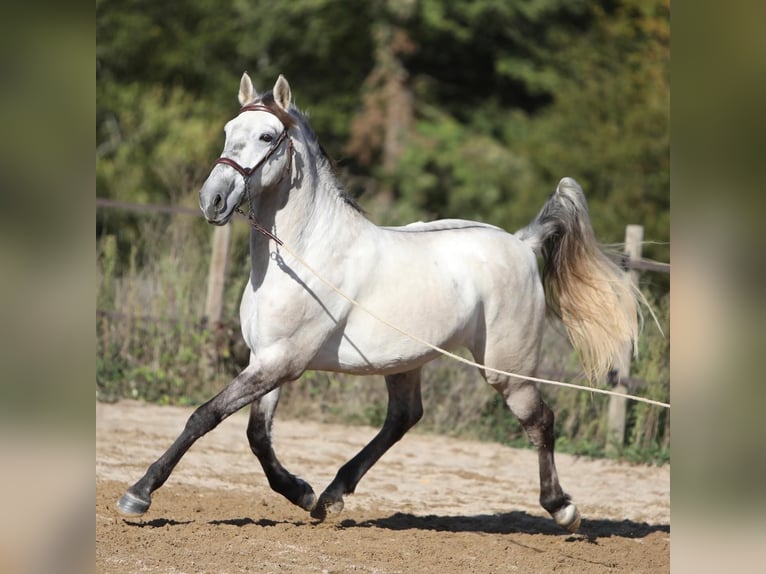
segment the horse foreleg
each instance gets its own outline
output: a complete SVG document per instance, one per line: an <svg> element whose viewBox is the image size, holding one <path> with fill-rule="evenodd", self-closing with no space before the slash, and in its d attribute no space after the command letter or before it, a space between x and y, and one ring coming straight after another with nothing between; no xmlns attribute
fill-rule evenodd
<svg viewBox="0 0 766 574"><path fill-rule="evenodd" d="M189 418L181 434L164 454L150 466L143 477L126 491L117 504L118 511L125 515L134 516L144 514L150 507L152 493L164 483L182 457L195 441L214 428L227 417L274 388L279 384L260 382L254 367L248 367L214 398L197 408Z"/></svg>
<svg viewBox="0 0 766 574"><path fill-rule="evenodd" d="M554 460L555 437L554 432L554 413L542 399L536 386L530 380L519 383L508 383L494 386L503 396L513 413L517 416L538 453L540 482L540 505L550 513L557 524L574 533L579 529L581 520L579 512L566 493L561 488Z"/></svg>
<svg viewBox="0 0 766 574"><path fill-rule="evenodd" d="M353 493L358 483L363 476L392 445L402 438L407 431L419 421L423 413L420 388L420 369L385 377L389 399L386 418L383 426L376 436L353 458L341 467L333 480L320 497L311 514L315 518L324 520L329 512L336 513L343 509L343 495Z"/></svg>
<svg viewBox="0 0 766 574"><path fill-rule="evenodd" d="M274 413L278 404L281 388L278 387L252 404L247 433L248 440L252 451L258 459L272 489L286 498L294 504L306 510L311 510L315 504L316 498L313 490L309 484L287 471L278 460L272 447L271 432Z"/></svg>

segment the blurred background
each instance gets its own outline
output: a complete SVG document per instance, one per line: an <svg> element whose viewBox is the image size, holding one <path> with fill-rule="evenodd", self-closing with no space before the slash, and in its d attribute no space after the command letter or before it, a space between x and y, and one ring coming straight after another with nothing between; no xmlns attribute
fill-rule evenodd
<svg viewBox="0 0 766 574"><path fill-rule="evenodd" d="M282 2L189 0L179 4L136 0L99 0L96 4L96 80L97 400L134 398L173 404L199 404L225 385L248 362L238 326L239 299L248 276L248 224L234 221L225 273L223 312L214 322L206 321L204 312L213 229L198 215L197 192L223 146L223 124L236 114L239 78L247 70L259 91L270 90L280 72L289 80L296 105L307 114L326 151L337 161L341 180L376 224L391 225L445 217L477 219L515 231L532 219L562 176L576 177L586 193L598 239L620 253L628 224L644 226L643 257L667 263L670 259L669 1L478 0L467 2L440 0L297 0ZM547 387L543 390L557 416L559 450L662 464L670 458L670 415L666 409L628 402L625 428L616 439L608 433L608 399L600 395ZM418 428L523 446L529 443L518 423L474 370L439 360L425 372L424 397L426 416ZM284 390L280 415L379 425L385 416L386 392L381 380L311 372ZM665 333L647 315L637 359L630 368L629 392L669 401L669 272L643 271L637 278ZM561 328L552 320L545 339L541 375L586 384ZM138 212L136 204L154 206Z"/></svg>
<svg viewBox="0 0 766 574"><path fill-rule="evenodd" d="M95 371L98 401L128 396L168 402L193 402L225 385L234 367L223 358L210 377L195 377L183 348L213 337L200 327L212 230L197 217L94 207L92 191L99 198L197 208L194 194L223 143L222 124L236 113L238 79L246 69L263 91L285 72L300 108L308 112L325 148L338 161L347 185L377 223L406 221L417 206L431 206L420 217L445 215L459 188L475 197L458 212L513 228L526 222L563 174L578 178L588 196L598 237L606 243L621 243L627 223L646 225L644 256L667 262L668 194L669 7L663 2L415 2L403 5L357 2L177 2L165 9L156 2L97 1L95 14L76 4L34 0L2 5L0 112L4 146L0 155L0 303L0 420L3 492L11 493L0 524L2 562L10 572L14 552L50 560L52 573L67 571L58 551L82 552L83 561L68 571L84 572L92 556L93 428L92 378ZM763 151L766 147L766 36L762 31L766 5L755 0L673 0L672 172L674 277L673 286L673 567L680 572L720 572L738 566L754 572L763 561L766 453L762 420L766 391L763 381L764 317ZM378 105L384 62L402 67L413 116L353 122ZM233 222L223 323L235 321L245 265L245 223ZM370 406L383 384L374 379L346 382L312 374L314 386L293 389L325 398L355 383L366 393L355 404ZM395 165L384 164L381 125L409 125ZM661 301L670 278L657 273L640 273L641 287ZM558 433L565 432L558 390L543 388L558 414ZM105 313L172 318L170 322L116 320ZM412 195L414 189L439 189L435 180L451 182L436 198ZM365 145L378 155L356 155L377 124L377 139ZM434 376L426 388L448 390L456 385ZM586 406L603 410L598 397L577 393ZM642 375L634 362L630 374L661 383L665 376ZM391 43L392 29L405 32L406 43ZM279 409L302 403L298 392ZM496 163L478 149L504 154ZM426 399L429 413L446 401ZM657 331L647 324L641 345ZM497 177L497 170L513 170L513 178ZM475 374L469 372L472 387L483 388ZM403 183L405 166L417 177ZM666 177L664 187L642 185ZM481 189L463 183L481 177ZM482 147L466 144L483 135ZM454 160L473 153L470 164Z"/></svg>

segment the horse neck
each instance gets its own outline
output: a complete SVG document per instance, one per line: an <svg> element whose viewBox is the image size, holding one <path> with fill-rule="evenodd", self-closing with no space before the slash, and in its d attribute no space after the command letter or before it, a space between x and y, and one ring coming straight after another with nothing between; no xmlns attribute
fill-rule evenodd
<svg viewBox="0 0 766 574"><path fill-rule="evenodd" d="M278 238L295 251L305 253L318 245L324 248L342 249L344 242L350 241L365 227L372 224L346 201L341 194L341 187L335 176L331 167L319 150L310 148L311 144L294 136L294 151L293 164L290 176L283 179L275 192L261 198L255 207L256 218L267 228L272 230ZM267 242L266 238L254 229L251 235L251 249L254 261L258 244Z"/></svg>

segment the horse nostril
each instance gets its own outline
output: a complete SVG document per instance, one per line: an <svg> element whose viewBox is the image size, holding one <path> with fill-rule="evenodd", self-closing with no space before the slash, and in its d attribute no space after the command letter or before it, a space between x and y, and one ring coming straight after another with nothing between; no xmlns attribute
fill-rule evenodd
<svg viewBox="0 0 766 574"><path fill-rule="evenodd" d="M218 211L223 201L223 198L221 194L219 193L220 194L216 194L214 198L213 205L216 209Z"/></svg>

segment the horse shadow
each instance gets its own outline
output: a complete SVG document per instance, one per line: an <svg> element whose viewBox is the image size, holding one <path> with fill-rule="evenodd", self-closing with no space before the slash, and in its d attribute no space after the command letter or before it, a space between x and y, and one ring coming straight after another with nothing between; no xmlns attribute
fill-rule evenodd
<svg viewBox="0 0 766 574"><path fill-rule="evenodd" d="M558 536L567 535L566 531L557 525L548 517L532 515L522 511L513 511L506 513L474 515L473 516L437 515L416 516L412 514L398 512L386 517L365 520L345 519L338 522L336 526L343 529L362 528L377 528L395 531L415 530L460 533L512 534L519 533ZM629 520L583 519L577 536L578 540L584 538L595 544L599 538L615 537L636 539L643 538L655 532L670 533L670 524L651 524ZM244 518L224 519L207 521L212 525L228 525L240 527L272 527L284 522L289 522L295 526L316 525L321 521L278 521L277 520Z"/></svg>
<svg viewBox="0 0 766 574"><path fill-rule="evenodd" d="M167 526L181 526L191 524L194 520L179 521L171 519L160 518L149 520L130 520L123 517L123 522L127 525L139 528L163 528Z"/></svg>
<svg viewBox="0 0 766 574"><path fill-rule="evenodd" d="M567 532L547 517L532 515L522 511L514 511L505 513L464 516L442 516L436 515L418 516L399 512L387 517L361 521L350 519L343 520L340 525L346 528L380 528L398 531L411 530L424 530L455 533L468 532L495 534L511 534L518 533L560 536ZM617 537L638 539L655 532L670 532L670 524L651 524L629 520L583 519L577 535L594 541L599 538Z"/></svg>

